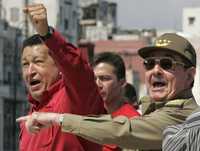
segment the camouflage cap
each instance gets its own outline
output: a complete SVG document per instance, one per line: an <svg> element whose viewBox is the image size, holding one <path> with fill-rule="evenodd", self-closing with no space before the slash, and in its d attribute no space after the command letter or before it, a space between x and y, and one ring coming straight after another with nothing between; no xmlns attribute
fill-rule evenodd
<svg viewBox="0 0 200 151"><path fill-rule="evenodd" d="M196 66L196 53L194 48L190 42L184 38L174 33L167 33L162 35L156 39L154 45L152 46L142 48L138 50L138 54L143 58L149 57L148 56L148 54L153 51L155 50L159 50L172 51L176 53L184 58L192 64L190 65Z"/></svg>

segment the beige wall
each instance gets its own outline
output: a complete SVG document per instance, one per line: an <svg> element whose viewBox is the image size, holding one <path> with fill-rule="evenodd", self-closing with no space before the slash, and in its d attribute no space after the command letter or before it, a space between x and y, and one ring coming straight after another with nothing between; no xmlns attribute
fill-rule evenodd
<svg viewBox="0 0 200 151"><path fill-rule="evenodd" d="M195 47L197 56L197 65L196 72L195 81L193 89L193 92L196 100L199 105L200 105L200 37L195 37L197 38L191 38L190 40L194 47Z"/></svg>

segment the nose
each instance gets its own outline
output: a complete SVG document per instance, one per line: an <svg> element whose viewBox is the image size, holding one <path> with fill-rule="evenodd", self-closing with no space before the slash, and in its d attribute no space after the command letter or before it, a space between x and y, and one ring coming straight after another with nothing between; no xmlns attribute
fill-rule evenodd
<svg viewBox="0 0 200 151"><path fill-rule="evenodd" d="M96 83L99 89L101 89L103 86L101 80L98 78L96 78Z"/></svg>
<svg viewBox="0 0 200 151"><path fill-rule="evenodd" d="M33 64L31 62L28 68L28 75L30 76L34 76L36 73L36 71Z"/></svg>
<svg viewBox="0 0 200 151"><path fill-rule="evenodd" d="M155 64L154 68L152 69L154 74L162 74L163 70L160 66L159 64Z"/></svg>

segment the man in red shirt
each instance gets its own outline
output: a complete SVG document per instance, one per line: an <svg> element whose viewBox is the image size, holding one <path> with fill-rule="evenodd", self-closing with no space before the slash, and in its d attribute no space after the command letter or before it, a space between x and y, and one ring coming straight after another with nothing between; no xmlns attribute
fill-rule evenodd
<svg viewBox="0 0 200 151"><path fill-rule="evenodd" d="M133 105L129 104L127 98L124 97L124 90L126 83L125 70L125 66L122 58L118 55L114 53L108 52L104 52L99 54L94 58L93 69L95 74L96 80L97 86L98 84L99 91L102 97L104 102L104 106L108 113L112 115L113 117L117 116L122 115L126 116L130 118L135 116L139 116L139 114L133 106ZM104 145L103 150L104 151L119 151L122 150L118 147L114 145Z"/></svg>
<svg viewBox="0 0 200 151"><path fill-rule="evenodd" d="M46 10L42 4L36 4L25 7L24 11L30 18L34 27L39 35L35 35L25 40L23 44L21 59L23 78L29 93L30 110L29 114L36 112L45 112L68 113L83 115L92 114L99 114L104 112L103 102L99 94L95 81L93 71L84 57L82 56L81 51L71 44L66 42L60 34L52 28L48 26ZM34 135L30 134L25 128L24 121L19 124L21 129L20 138L20 151L100 151L103 147L96 144L85 140L72 134L62 133L60 127L56 125L48 129L41 130L38 134Z"/></svg>

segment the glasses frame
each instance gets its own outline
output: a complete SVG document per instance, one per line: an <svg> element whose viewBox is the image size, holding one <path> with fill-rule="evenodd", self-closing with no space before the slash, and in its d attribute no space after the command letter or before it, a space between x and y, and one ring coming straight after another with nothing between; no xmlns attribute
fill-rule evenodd
<svg viewBox="0 0 200 151"><path fill-rule="evenodd" d="M167 70L173 69L174 71L174 67L175 69L176 65L180 65L184 67L185 68L186 68L186 64L180 61L177 61L170 57L149 57L145 59L144 58L143 64L146 70L152 70L155 66L157 63L162 69ZM171 66L170 68L164 67L165 66L161 63L161 59L162 61L163 59L167 59L167 60L171 61ZM154 65L153 66L149 68L147 67L148 61L148 60L152 60L154 61Z"/></svg>

